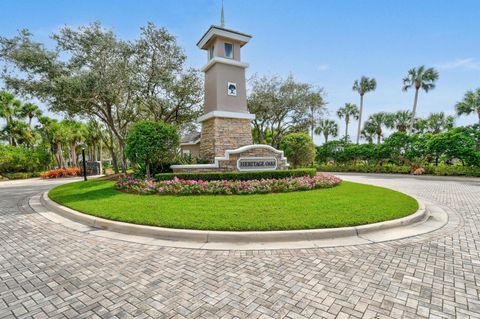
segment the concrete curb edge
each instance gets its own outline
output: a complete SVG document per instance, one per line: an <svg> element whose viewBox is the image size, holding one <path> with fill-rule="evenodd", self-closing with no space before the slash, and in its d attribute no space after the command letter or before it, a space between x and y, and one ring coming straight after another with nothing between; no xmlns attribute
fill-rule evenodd
<svg viewBox="0 0 480 319"><path fill-rule="evenodd" d="M430 215L424 203L417 200L419 204L419 209L413 214L397 219L383 222L351 227L304 230L272 231L246 231L242 232L177 229L133 224L105 219L82 213L58 204L50 199L46 191L40 197L40 201L42 205L61 216L68 219L94 228L116 232L129 235L149 237L176 242L181 241L203 243L265 243L311 241L325 239L332 239L348 237L355 237L366 234L421 223L427 221Z"/></svg>

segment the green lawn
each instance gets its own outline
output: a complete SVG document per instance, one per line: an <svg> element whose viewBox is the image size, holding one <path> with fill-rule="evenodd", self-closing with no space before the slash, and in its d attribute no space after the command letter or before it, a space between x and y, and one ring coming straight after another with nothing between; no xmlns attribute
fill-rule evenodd
<svg viewBox="0 0 480 319"><path fill-rule="evenodd" d="M63 205L94 216L125 222L174 228L220 230L277 230L326 228L366 224L398 218L411 214L419 208L416 200L404 194L384 188L349 182L345 182L334 188L300 192L259 195L201 196L170 196L126 194L115 190L113 181L103 180L90 180L65 184L52 189L49 194L51 199Z"/></svg>

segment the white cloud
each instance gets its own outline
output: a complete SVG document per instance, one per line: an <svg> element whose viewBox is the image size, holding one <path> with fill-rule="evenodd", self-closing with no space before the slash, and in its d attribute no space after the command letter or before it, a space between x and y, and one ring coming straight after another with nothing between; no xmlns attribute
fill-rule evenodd
<svg viewBox="0 0 480 319"><path fill-rule="evenodd" d="M316 67L318 71L324 71L330 69L330 66L327 64L319 64L321 65L317 65L317 67Z"/></svg>
<svg viewBox="0 0 480 319"><path fill-rule="evenodd" d="M459 69L476 70L480 70L480 62L472 58L466 58L462 59L457 59L453 61L437 65L439 69Z"/></svg>

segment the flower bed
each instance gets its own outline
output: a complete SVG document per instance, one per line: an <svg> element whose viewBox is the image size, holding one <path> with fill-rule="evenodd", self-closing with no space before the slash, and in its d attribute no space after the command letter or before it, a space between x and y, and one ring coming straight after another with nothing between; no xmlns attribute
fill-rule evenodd
<svg viewBox="0 0 480 319"><path fill-rule="evenodd" d="M63 177L76 176L80 175L80 168L71 167L69 168L62 168L48 171L44 172L39 176L44 179L56 178Z"/></svg>
<svg viewBox="0 0 480 319"><path fill-rule="evenodd" d="M243 181L233 181L221 180L213 181L191 180L186 180L175 178L168 181L161 181L157 182L153 180L141 179L136 179L128 175L121 175L118 179L115 185L116 189L126 192L138 194L180 195L231 195L256 194L277 193L308 190L333 187L341 183L341 179L333 175L327 174L319 174L313 177L309 176L275 179L266 179Z"/></svg>

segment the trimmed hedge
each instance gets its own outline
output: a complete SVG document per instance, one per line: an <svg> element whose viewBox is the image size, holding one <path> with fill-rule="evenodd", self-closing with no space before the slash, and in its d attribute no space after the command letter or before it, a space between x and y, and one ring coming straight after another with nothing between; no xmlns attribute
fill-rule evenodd
<svg viewBox="0 0 480 319"><path fill-rule="evenodd" d="M379 165L357 164L341 164L339 165L318 165L317 170L321 172L348 172L371 173L403 174L411 174L412 170L412 167L407 165L401 165L387 164ZM474 167L455 165L438 165L440 166L429 165L423 166L425 176L426 175L449 176L473 176L480 177L480 167Z"/></svg>
<svg viewBox="0 0 480 319"><path fill-rule="evenodd" d="M156 180L160 181L165 180L170 180L176 177L180 179L189 180L201 180L205 181L222 180L243 180L241 181L264 179L276 179L294 177L309 176L314 177L316 174L316 168L310 168L308 169L277 170L265 171L241 172L209 172L187 173L163 173L155 175Z"/></svg>
<svg viewBox="0 0 480 319"><path fill-rule="evenodd" d="M11 180L22 179L26 179L30 178L39 177L41 174L41 172L16 172L14 173L2 173L0 176L0 181L2 176L7 179Z"/></svg>
<svg viewBox="0 0 480 319"><path fill-rule="evenodd" d="M339 165L318 165L316 170L323 172L348 172L371 173L382 173L405 174L411 174L411 166L404 166L389 164L379 165L357 164L341 164Z"/></svg>

